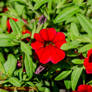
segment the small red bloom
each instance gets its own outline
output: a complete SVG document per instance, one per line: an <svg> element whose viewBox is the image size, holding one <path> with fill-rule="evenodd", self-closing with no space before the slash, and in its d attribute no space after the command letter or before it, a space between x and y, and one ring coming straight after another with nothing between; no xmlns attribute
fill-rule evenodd
<svg viewBox="0 0 92 92"><path fill-rule="evenodd" d="M55 32L57 31L53 28L49 28L47 29L42 29L39 34L37 33L34 34L34 38L36 41L31 43L32 48L33 48L38 56L39 59L41 63L45 64L49 62L50 61L54 64L55 64L64 59L65 55L65 52L59 48L65 43L66 43L65 37L64 33L60 32Z"/></svg>
<svg viewBox="0 0 92 92"><path fill-rule="evenodd" d="M30 40L31 34L32 33L28 30L24 30L23 29L22 34L29 34L30 36L30 37L26 38L26 42L27 40L29 43Z"/></svg>
<svg viewBox="0 0 92 92"><path fill-rule="evenodd" d="M7 22L8 32L9 34L11 32L11 28L10 23L8 18ZM10 18L16 22L19 20L15 18L14 18Z"/></svg>
<svg viewBox="0 0 92 92"><path fill-rule="evenodd" d="M87 56L84 60L84 64L87 74L92 74L92 49L90 49L87 54Z"/></svg>
<svg viewBox="0 0 92 92"><path fill-rule="evenodd" d="M92 92L92 87L89 85L80 85L77 90L77 92Z"/></svg>
<svg viewBox="0 0 92 92"><path fill-rule="evenodd" d="M3 8L3 12L7 12L8 10L8 8Z"/></svg>

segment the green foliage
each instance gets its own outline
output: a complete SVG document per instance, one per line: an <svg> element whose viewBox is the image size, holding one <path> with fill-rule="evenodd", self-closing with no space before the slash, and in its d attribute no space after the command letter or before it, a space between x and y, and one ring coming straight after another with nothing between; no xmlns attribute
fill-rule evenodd
<svg viewBox="0 0 92 92"><path fill-rule="evenodd" d="M73 71L71 77L71 82L72 90L74 91L76 88L78 81L83 70L83 67L79 68L80 67L76 67Z"/></svg>
<svg viewBox="0 0 92 92"><path fill-rule="evenodd" d="M22 52L23 52L28 55L32 55L31 46L28 45L30 44L26 44L23 42L21 42L21 48Z"/></svg>
<svg viewBox="0 0 92 92"><path fill-rule="evenodd" d="M91 38L92 30L92 26L90 25L92 25L90 21L90 20L87 19L84 15L80 14L78 14L77 17L80 23L83 28L89 35Z"/></svg>
<svg viewBox="0 0 92 92"><path fill-rule="evenodd" d="M92 78L85 73L84 63L84 59L80 59L80 54L82 54L86 59L87 53L87 51L91 49L92 47L92 0L4 0L0 1L0 86L2 85L8 87L8 86L21 87L31 87L32 89L33 90L28 92L57 92L59 91L58 86L64 86L66 89L71 90L76 90L77 86L81 84L87 84L92 85ZM40 30L44 28L51 28L51 27L56 29L57 32L62 32L65 34L66 38L66 43L61 46L60 49L64 51L66 56L63 60L56 64L50 64L52 63L44 64L44 65L39 63L39 59L40 58L36 57L35 53L32 49L31 44L34 40L34 35L35 33L39 33ZM26 38L29 38L30 34L23 34L22 32L26 30L29 30L32 34L30 38L30 42L26 41ZM35 74L37 68L40 71L39 67L40 65L44 67L44 70L39 73L40 74ZM8 18L10 23L11 29L11 33L7 32L8 27L7 22ZM15 18L19 20L16 22L11 18ZM9 9L5 12L2 10L5 8ZM0 89L0 92L7 92L7 91ZM39 20L41 19L44 14L45 19ZM18 65L18 61L21 65L19 68ZM18 90L13 91L18 92Z"/></svg>
<svg viewBox="0 0 92 92"><path fill-rule="evenodd" d="M5 70L7 75L10 75L8 76L12 75L16 68L17 61L14 55L10 54L9 53L8 58L4 65Z"/></svg>
<svg viewBox="0 0 92 92"><path fill-rule="evenodd" d="M78 59L73 59L72 62L74 64L83 64L84 60Z"/></svg>
<svg viewBox="0 0 92 92"><path fill-rule="evenodd" d="M62 11L61 11L59 15L57 15L54 21L54 23L59 23L64 21L68 19L78 12L79 10L79 8L74 6L66 8Z"/></svg>
<svg viewBox="0 0 92 92"><path fill-rule="evenodd" d="M65 87L68 89L72 88L71 87L71 81L69 80L64 80Z"/></svg>
<svg viewBox="0 0 92 92"><path fill-rule="evenodd" d="M13 34L20 34L20 30L18 25L14 20L10 19L9 21L12 29L13 30Z"/></svg>
<svg viewBox="0 0 92 92"><path fill-rule="evenodd" d="M21 82L15 77L11 77L11 79L10 77L8 81L12 84L14 85L12 86L20 87L21 86Z"/></svg>
<svg viewBox="0 0 92 92"><path fill-rule="evenodd" d="M64 79L69 76L72 71L70 70L66 71L64 71L58 75L55 79L57 81Z"/></svg>
<svg viewBox="0 0 92 92"><path fill-rule="evenodd" d="M27 53L25 56L25 60L24 61L27 74L29 78L32 78L33 74L33 66L32 59Z"/></svg>
<svg viewBox="0 0 92 92"><path fill-rule="evenodd" d="M79 42L75 40L75 41L70 42L63 44L64 45L60 47L62 48L60 49L65 50L73 49L78 47L80 42Z"/></svg>
<svg viewBox="0 0 92 92"><path fill-rule="evenodd" d="M39 0L37 1L36 2L36 3L34 7L35 10L39 9L40 7L41 6L47 2L49 1L47 0Z"/></svg>

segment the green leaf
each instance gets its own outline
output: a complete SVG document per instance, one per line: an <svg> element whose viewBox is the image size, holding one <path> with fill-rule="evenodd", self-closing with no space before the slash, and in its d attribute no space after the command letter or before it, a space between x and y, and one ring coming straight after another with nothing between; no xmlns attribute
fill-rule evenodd
<svg viewBox="0 0 92 92"><path fill-rule="evenodd" d="M25 23L22 19L18 19L18 21L16 22L21 32L23 31L23 27Z"/></svg>
<svg viewBox="0 0 92 92"><path fill-rule="evenodd" d="M73 0L73 3L80 5L82 3L83 3L84 0Z"/></svg>
<svg viewBox="0 0 92 92"><path fill-rule="evenodd" d="M4 33L0 34L0 39L6 39L4 38L9 39L15 39L17 37L15 35L11 33L12 34L7 34Z"/></svg>
<svg viewBox="0 0 92 92"><path fill-rule="evenodd" d="M2 32L6 30L7 26L6 22L7 24L7 16L4 15L1 19L1 26L3 31Z"/></svg>
<svg viewBox="0 0 92 92"><path fill-rule="evenodd" d="M87 0L87 3L90 5L92 5L92 0Z"/></svg>
<svg viewBox="0 0 92 92"><path fill-rule="evenodd" d="M73 71L71 76L71 80L72 90L74 91L76 88L78 81L83 70L83 67L79 68L80 67L76 67Z"/></svg>
<svg viewBox="0 0 92 92"><path fill-rule="evenodd" d="M10 77L8 81L14 86L19 87L21 86L21 82L15 77L11 77L11 79Z"/></svg>
<svg viewBox="0 0 92 92"><path fill-rule="evenodd" d="M15 8L19 16L21 16L23 12L25 6L20 4L16 2L15 3Z"/></svg>
<svg viewBox="0 0 92 92"><path fill-rule="evenodd" d="M85 31L85 33L86 31L91 38L92 34L91 36L92 33L92 22L91 24L90 20L87 19L84 15L80 14L78 14L77 17L81 25Z"/></svg>
<svg viewBox="0 0 92 92"><path fill-rule="evenodd" d="M5 70L7 75L9 75L9 76L13 74L14 70L16 69L17 59L15 58L16 57L11 54L10 55L9 53L8 58L4 65Z"/></svg>
<svg viewBox="0 0 92 92"><path fill-rule="evenodd" d="M32 87L35 87L35 84L32 82L25 82Z"/></svg>
<svg viewBox="0 0 92 92"><path fill-rule="evenodd" d="M85 43L92 42L92 39L87 35L80 35L76 40L80 42Z"/></svg>
<svg viewBox="0 0 92 92"><path fill-rule="evenodd" d="M79 42L75 40L76 41L68 42L66 43L61 46L62 51L63 50L66 50L73 49L78 47L80 42Z"/></svg>
<svg viewBox="0 0 92 92"><path fill-rule="evenodd" d="M78 49L78 52L81 53L85 52L92 48L92 44L88 44Z"/></svg>
<svg viewBox="0 0 92 92"><path fill-rule="evenodd" d="M48 88L46 88L45 87L44 92L50 92L50 89Z"/></svg>
<svg viewBox="0 0 92 92"><path fill-rule="evenodd" d="M9 10L8 16L18 16L17 12L16 11L13 7L8 7L8 12Z"/></svg>
<svg viewBox="0 0 92 92"><path fill-rule="evenodd" d="M39 83L35 84L38 90L42 92L44 92L45 87L43 87L43 85L42 81Z"/></svg>
<svg viewBox="0 0 92 92"><path fill-rule="evenodd" d="M86 84L88 85L92 85L92 80L91 80Z"/></svg>
<svg viewBox="0 0 92 92"><path fill-rule="evenodd" d="M25 4L25 0L10 0L7 2L12 3L17 2Z"/></svg>
<svg viewBox="0 0 92 92"><path fill-rule="evenodd" d="M48 0L48 13L49 15L52 11L52 8L53 0Z"/></svg>
<svg viewBox="0 0 92 92"><path fill-rule="evenodd" d="M27 54L25 54L25 60L24 60L26 72L29 78L32 78L33 74L33 65L32 58Z"/></svg>
<svg viewBox="0 0 92 92"><path fill-rule="evenodd" d="M2 1L0 1L0 7L4 7L4 2Z"/></svg>
<svg viewBox="0 0 92 92"><path fill-rule="evenodd" d="M19 76L19 79L22 80L23 70L23 68L21 68L19 69L14 72L14 76Z"/></svg>
<svg viewBox="0 0 92 92"><path fill-rule="evenodd" d="M73 59L72 62L74 64L83 64L84 60L78 59Z"/></svg>
<svg viewBox="0 0 92 92"><path fill-rule="evenodd" d="M15 42L10 39L6 38L4 39L0 39L0 47L6 47L15 46L19 44Z"/></svg>
<svg viewBox="0 0 92 92"><path fill-rule="evenodd" d="M20 34L20 29L16 22L12 19L9 20L9 21L14 34Z"/></svg>
<svg viewBox="0 0 92 92"><path fill-rule="evenodd" d="M76 24L75 23L71 23L70 34L71 39L74 40L80 36L78 35L80 35Z"/></svg>
<svg viewBox="0 0 92 92"><path fill-rule="evenodd" d="M66 89L70 89L71 87L71 81L69 80L64 80L64 82Z"/></svg>
<svg viewBox="0 0 92 92"><path fill-rule="evenodd" d="M0 61L3 65L5 61L4 55L3 57L3 53L0 52Z"/></svg>
<svg viewBox="0 0 92 92"><path fill-rule="evenodd" d="M54 23L60 23L68 19L78 12L79 10L79 8L74 6L72 7L70 7L66 8L59 13L59 15L57 15L54 21Z"/></svg>
<svg viewBox="0 0 92 92"><path fill-rule="evenodd" d="M30 45L23 42L21 42L21 48L22 52L23 52L29 55L32 55L32 50Z"/></svg>
<svg viewBox="0 0 92 92"><path fill-rule="evenodd" d="M42 5L48 2L48 0L41 0L37 1L34 7L35 10L39 9Z"/></svg>
<svg viewBox="0 0 92 92"><path fill-rule="evenodd" d="M57 81L65 79L68 75L69 76L72 71L70 70L66 71L64 71L59 74L55 79Z"/></svg>
<svg viewBox="0 0 92 92"><path fill-rule="evenodd" d="M7 78L7 76L5 74L5 70L3 65L0 61L0 80L3 80Z"/></svg>
<svg viewBox="0 0 92 92"><path fill-rule="evenodd" d="M17 36L16 35L11 33L12 34L6 34L2 33L1 35L0 33L0 47L6 47L18 45L18 41L16 40Z"/></svg>
<svg viewBox="0 0 92 92"><path fill-rule="evenodd" d="M3 73L5 73L5 70L2 63L1 62L0 60L0 74Z"/></svg>
<svg viewBox="0 0 92 92"><path fill-rule="evenodd" d="M0 88L0 92L9 92L7 90L1 89Z"/></svg>

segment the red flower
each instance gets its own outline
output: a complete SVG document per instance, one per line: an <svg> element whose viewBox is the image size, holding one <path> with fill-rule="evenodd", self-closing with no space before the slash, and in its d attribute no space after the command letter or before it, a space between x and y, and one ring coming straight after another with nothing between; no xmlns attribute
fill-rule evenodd
<svg viewBox="0 0 92 92"><path fill-rule="evenodd" d="M26 42L27 40L29 43L30 40L31 34L32 33L28 30L24 30L23 29L22 34L29 34L30 36L30 37L26 38Z"/></svg>
<svg viewBox="0 0 92 92"><path fill-rule="evenodd" d="M7 22L8 32L9 34L11 32L11 28L10 23L8 18ZM14 18L10 18L16 22L19 20L15 18Z"/></svg>
<svg viewBox="0 0 92 92"><path fill-rule="evenodd" d="M45 64L49 62L50 61L55 64L64 59L65 55L65 52L59 48L65 43L66 43L65 37L64 33L60 32L55 32L57 31L53 28L49 28L47 29L42 29L39 34L37 33L35 33L34 38L36 41L31 43L32 48L33 48L38 56L39 59L41 63Z"/></svg>
<svg viewBox="0 0 92 92"><path fill-rule="evenodd" d="M87 56L84 60L84 64L87 74L92 74L92 49L90 49L87 54Z"/></svg>
<svg viewBox="0 0 92 92"><path fill-rule="evenodd" d="M75 92L92 92L92 87L89 85L82 85L78 86L78 87L77 91L72 91Z"/></svg>

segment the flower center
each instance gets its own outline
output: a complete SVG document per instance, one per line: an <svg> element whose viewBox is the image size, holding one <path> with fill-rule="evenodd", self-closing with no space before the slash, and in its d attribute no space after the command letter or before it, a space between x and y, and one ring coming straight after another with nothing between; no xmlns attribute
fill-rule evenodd
<svg viewBox="0 0 92 92"><path fill-rule="evenodd" d="M53 42L49 41L45 41L44 43L44 47L45 47L51 44L51 45L55 46L55 44Z"/></svg>
<svg viewBox="0 0 92 92"><path fill-rule="evenodd" d="M89 57L89 62L92 62L92 53Z"/></svg>

